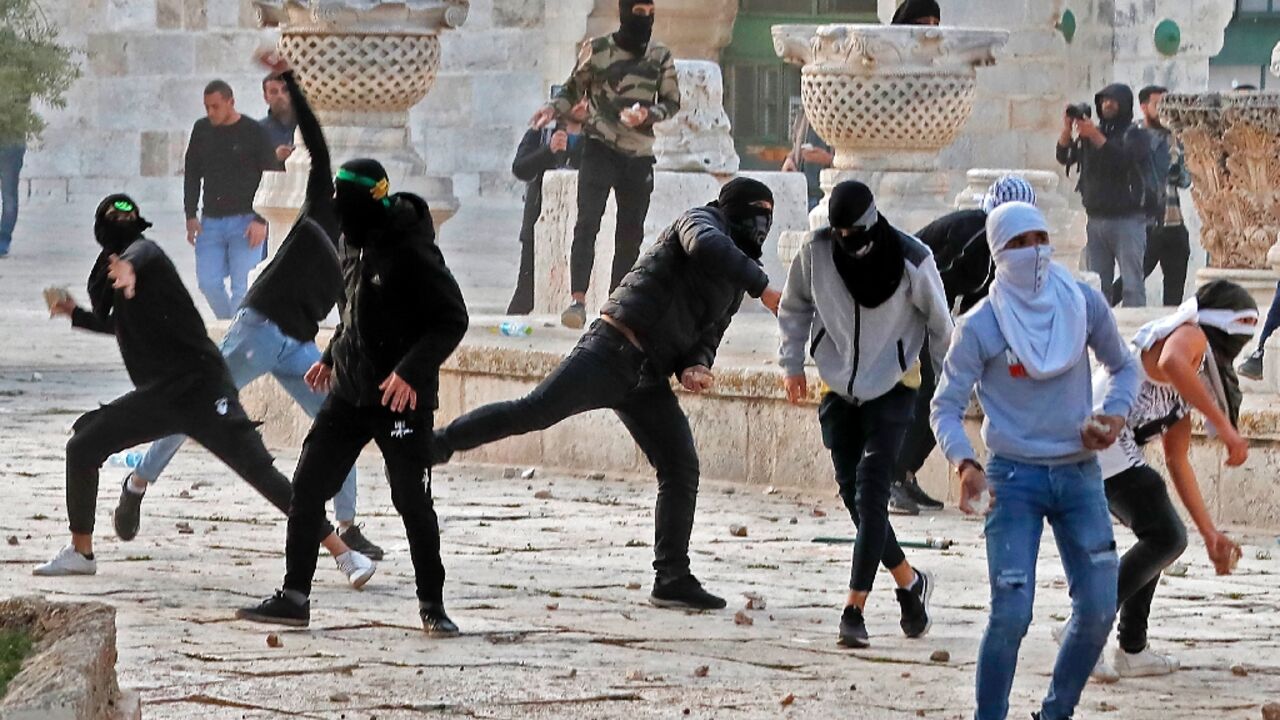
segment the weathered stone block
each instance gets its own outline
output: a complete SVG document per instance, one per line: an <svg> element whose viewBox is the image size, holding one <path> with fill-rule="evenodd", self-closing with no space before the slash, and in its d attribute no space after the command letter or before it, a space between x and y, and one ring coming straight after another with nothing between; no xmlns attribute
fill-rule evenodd
<svg viewBox="0 0 1280 720"><path fill-rule="evenodd" d="M495 125L506 125L519 128L527 126L529 119L533 113L545 100L539 75L534 71L493 74L477 74L473 76L473 108L482 108L484 123ZM509 151L514 156L514 146Z"/></svg>
<svg viewBox="0 0 1280 720"><path fill-rule="evenodd" d="M105 29L120 31L140 31L156 26L156 0L107 0L105 17L107 25Z"/></svg>
<svg viewBox="0 0 1280 720"><path fill-rule="evenodd" d="M168 176L171 172L170 161L170 133L158 131L144 131L141 135L141 157L140 162L142 175L147 177Z"/></svg>
<svg viewBox="0 0 1280 720"><path fill-rule="evenodd" d="M540 25L545 12L546 0L503 0L494 4L493 9L493 24L498 27L513 27L530 28Z"/></svg>
<svg viewBox="0 0 1280 720"><path fill-rule="evenodd" d="M181 28L185 12L185 0L156 0L156 28L168 30Z"/></svg>
<svg viewBox="0 0 1280 720"><path fill-rule="evenodd" d="M184 0L184 8L183 27L189 30L205 30L208 26L206 0ZM215 2L220 2L226 4L229 0L215 0Z"/></svg>
<svg viewBox="0 0 1280 720"><path fill-rule="evenodd" d="M474 78L466 75L443 75L438 78L429 95L411 114L412 127L422 130L416 134L420 137L430 134L435 129L447 126L468 126L475 119L473 98L474 94ZM532 108L528 114L532 116Z"/></svg>
<svg viewBox="0 0 1280 720"><path fill-rule="evenodd" d="M115 33L94 33L87 36L86 51L86 56L88 60L88 70L90 75L101 77L113 77L126 75L128 69L127 54L126 50L129 36Z"/></svg>
<svg viewBox="0 0 1280 720"><path fill-rule="evenodd" d="M164 34L140 35L132 37L126 47L130 73L135 76L160 75L188 75L195 71L194 36L184 33L162 33Z"/></svg>

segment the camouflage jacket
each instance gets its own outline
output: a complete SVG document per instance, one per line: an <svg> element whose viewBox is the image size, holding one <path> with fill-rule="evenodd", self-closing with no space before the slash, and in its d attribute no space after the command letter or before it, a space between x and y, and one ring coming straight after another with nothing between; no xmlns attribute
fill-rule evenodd
<svg viewBox="0 0 1280 720"><path fill-rule="evenodd" d="M623 154L634 157L653 157L654 134L653 125L673 117L680 110L680 96L674 60L670 50L656 41L649 43L645 55L640 57L620 48L610 34L594 39L584 46L575 69L551 105L560 116L565 116L584 95L589 98L589 115L585 125L585 133ZM649 109L649 120L639 127L629 128L621 122L620 113L637 103Z"/></svg>

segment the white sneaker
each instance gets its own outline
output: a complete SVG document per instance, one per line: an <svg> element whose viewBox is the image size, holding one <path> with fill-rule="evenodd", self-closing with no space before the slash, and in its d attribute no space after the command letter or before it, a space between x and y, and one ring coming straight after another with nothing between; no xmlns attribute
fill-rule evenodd
<svg viewBox="0 0 1280 720"><path fill-rule="evenodd" d="M33 569L33 575L54 577L61 576L95 575L97 570L96 561L87 558L75 550L73 546L69 545L59 551L52 560Z"/></svg>
<svg viewBox="0 0 1280 720"><path fill-rule="evenodd" d="M1151 650L1149 646L1138 653L1131 654L1118 647L1114 650L1113 663L1115 669L1121 677L1142 677L1159 676L1171 674L1180 668L1180 663L1176 657L1157 653Z"/></svg>
<svg viewBox="0 0 1280 720"><path fill-rule="evenodd" d="M1091 673L1091 678L1096 682L1106 684L1118 682L1121 676L1107 659L1108 655L1105 647L1099 656ZM1052 627L1051 636L1056 644L1062 645L1067 623L1063 623Z"/></svg>
<svg viewBox="0 0 1280 720"><path fill-rule="evenodd" d="M376 572L376 564L368 557L354 550L349 550L348 552L334 558L338 568L347 578L351 586L355 589L361 589Z"/></svg>

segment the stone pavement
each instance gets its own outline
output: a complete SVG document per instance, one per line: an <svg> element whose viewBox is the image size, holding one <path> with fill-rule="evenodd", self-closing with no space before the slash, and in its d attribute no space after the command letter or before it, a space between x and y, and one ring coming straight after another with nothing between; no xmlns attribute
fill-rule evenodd
<svg viewBox="0 0 1280 720"><path fill-rule="evenodd" d="M911 550L910 557L937 577L934 629L925 640L902 639L887 575L882 574L868 610L874 648L856 652L836 648L834 638L848 573L849 547L812 543L814 537L853 534L835 492L764 494L723 483L704 483L693 543L694 571L714 590L731 599L729 610L699 615L649 608L653 488L652 478L504 477L503 468L449 466L433 483L443 526L448 607L467 635L454 641L427 640L418 628L407 548L375 453L362 458L361 506L368 533L390 553L364 592L351 591L326 558L319 567L310 630L275 630L283 647L268 647L269 629L231 620L231 610L272 592L282 576L283 519L211 458L198 450L184 451L145 503L142 535L127 545L111 537L110 516L122 470L107 467L99 497L99 576L70 579L33 578L29 571L66 543L62 447L76 415L129 389L111 339L70 333L62 322L45 322L38 289L54 281L79 289L93 252L82 224L65 216L34 215L21 238L37 248L0 263L0 327L6 341L0 354L0 503L0 539L0 593L101 600L118 607L120 685L140 691L145 718L414 718L438 715L504 718L772 717L963 718L970 714L976 647L985 622L985 565L979 525L952 512L894 520L903 538L944 537L957 542L949 551ZM1153 643L1180 656L1184 669L1176 676L1088 687L1078 718L1259 718L1261 704L1280 700L1280 563L1259 554L1280 555L1274 536L1251 535L1237 576L1216 579L1197 540L1185 554L1186 575L1166 578L1156 601ZM1040 599L1014 690L1014 718L1025 718L1045 689L1054 650L1048 631L1068 613L1067 591L1055 550L1047 535L1041 552ZM749 626L734 621L748 591L764 597L767 608L743 611ZM291 471L298 448L275 448L281 469ZM731 537L730 525L745 525L748 537ZM950 653L948 662L930 661L938 649ZM174 253L188 272L190 255ZM1133 539L1119 530L1122 549Z"/></svg>

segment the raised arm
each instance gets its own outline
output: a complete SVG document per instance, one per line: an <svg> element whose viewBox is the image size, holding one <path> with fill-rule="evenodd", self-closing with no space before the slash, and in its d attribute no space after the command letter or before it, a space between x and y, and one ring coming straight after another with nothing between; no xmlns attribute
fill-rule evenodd
<svg viewBox="0 0 1280 720"><path fill-rule="evenodd" d="M331 201L334 193L333 176L330 153L320 124L308 102L293 70L287 70L281 76L287 88L303 142L311 158L311 162L306 191L307 202Z"/></svg>

